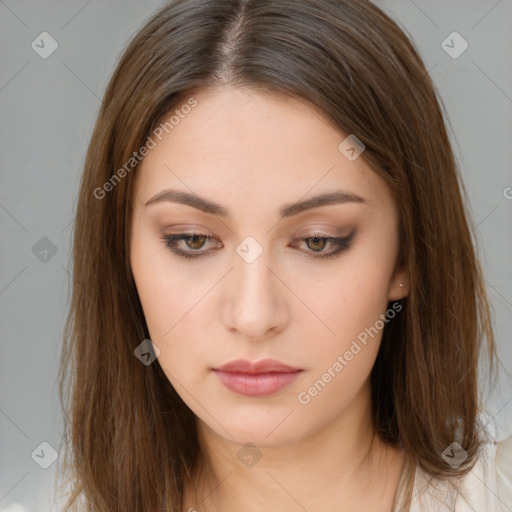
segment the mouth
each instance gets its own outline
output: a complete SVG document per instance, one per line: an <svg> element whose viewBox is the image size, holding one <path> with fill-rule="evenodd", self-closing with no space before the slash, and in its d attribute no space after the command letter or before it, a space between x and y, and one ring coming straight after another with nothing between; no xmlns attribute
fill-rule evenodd
<svg viewBox="0 0 512 512"><path fill-rule="evenodd" d="M274 394L292 383L304 370L300 368L290 366L278 361L270 359L266 359L258 362L252 362L244 360L237 360L217 368L212 368L212 370L218 377L222 384L235 393L247 396L268 396Z"/></svg>

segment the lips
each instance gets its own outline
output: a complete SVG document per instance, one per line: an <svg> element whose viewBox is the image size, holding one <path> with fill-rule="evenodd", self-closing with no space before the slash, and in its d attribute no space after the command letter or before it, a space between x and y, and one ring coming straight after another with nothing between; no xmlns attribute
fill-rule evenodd
<svg viewBox="0 0 512 512"><path fill-rule="evenodd" d="M217 368L212 369L224 386L236 393L243 395L256 397L272 395L290 384L299 376L303 369L290 366L278 361L271 359L265 359L257 362L252 362L245 360L236 360Z"/></svg>
<svg viewBox="0 0 512 512"><path fill-rule="evenodd" d="M293 373L301 370L302 368L292 367L274 359L266 359L256 362L252 362L239 359L226 364L218 368L214 368L214 370L230 373L241 373L255 375L255 374L272 373Z"/></svg>

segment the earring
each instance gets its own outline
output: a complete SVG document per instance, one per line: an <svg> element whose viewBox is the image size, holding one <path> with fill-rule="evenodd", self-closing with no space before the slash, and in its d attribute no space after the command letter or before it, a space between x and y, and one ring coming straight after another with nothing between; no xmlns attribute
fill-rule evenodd
<svg viewBox="0 0 512 512"><path fill-rule="evenodd" d="M405 286L401 283L398 285L401 287Z"/></svg>

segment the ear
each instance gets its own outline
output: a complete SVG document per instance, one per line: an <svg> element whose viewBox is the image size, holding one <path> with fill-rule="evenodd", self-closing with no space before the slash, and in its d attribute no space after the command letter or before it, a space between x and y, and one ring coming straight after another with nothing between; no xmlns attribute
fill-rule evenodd
<svg viewBox="0 0 512 512"><path fill-rule="evenodd" d="M402 299L408 295L409 291L409 281L408 270L405 265L396 269L390 282L388 297L388 301L394 301Z"/></svg>

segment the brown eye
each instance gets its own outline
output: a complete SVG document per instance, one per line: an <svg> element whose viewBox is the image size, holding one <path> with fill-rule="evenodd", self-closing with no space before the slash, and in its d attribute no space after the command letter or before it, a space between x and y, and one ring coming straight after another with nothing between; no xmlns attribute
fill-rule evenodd
<svg viewBox="0 0 512 512"><path fill-rule="evenodd" d="M196 234L194 234L189 237L185 238L184 239L188 247L195 250L201 249L208 238L206 235ZM190 244L187 242L191 240Z"/></svg>
<svg viewBox="0 0 512 512"><path fill-rule="evenodd" d="M313 237L311 238L307 238L308 244L307 242L308 247L309 247L316 252L320 252L324 249L328 239L325 236L324 238L320 237Z"/></svg>
<svg viewBox="0 0 512 512"><path fill-rule="evenodd" d="M346 250L350 248L352 240L356 234L355 229L349 236L345 237L322 236L320 233L314 233L309 237L304 237L298 240L300 242L304 242L307 248L306 252L314 258L327 258L334 257ZM329 251L323 250L329 245L334 248Z"/></svg>
<svg viewBox="0 0 512 512"><path fill-rule="evenodd" d="M211 252L211 250L202 250L206 243L215 239L212 236L200 233L178 233L180 234L164 235L163 238L167 247L176 254L185 258L197 258ZM179 246L181 242L184 242L185 246L180 248Z"/></svg>

